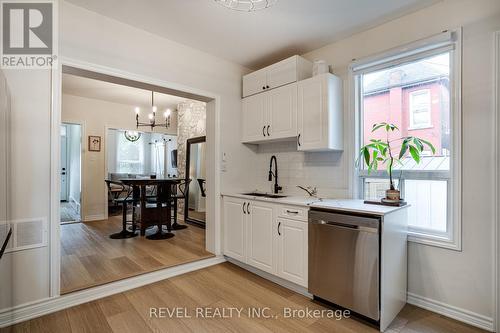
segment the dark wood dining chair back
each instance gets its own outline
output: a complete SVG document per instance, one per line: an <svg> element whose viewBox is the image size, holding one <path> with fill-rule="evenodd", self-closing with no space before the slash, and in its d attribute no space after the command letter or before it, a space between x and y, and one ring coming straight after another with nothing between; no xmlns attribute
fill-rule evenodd
<svg viewBox="0 0 500 333"><path fill-rule="evenodd" d="M179 225L177 215L178 217L178 200L185 200L188 194L189 186L191 182L191 179L185 179L172 186L172 211L173 229L176 230L184 229L187 226L183 225Z"/></svg>
<svg viewBox="0 0 500 333"><path fill-rule="evenodd" d="M205 189L206 180L204 179L198 178L197 180L199 185L202 197L206 197L206 187Z"/></svg>
<svg viewBox="0 0 500 333"><path fill-rule="evenodd" d="M186 196L188 192L189 186L191 182L191 179L185 179L175 185L173 185L172 192L172 196L177 199L184 199Z"/></svg>

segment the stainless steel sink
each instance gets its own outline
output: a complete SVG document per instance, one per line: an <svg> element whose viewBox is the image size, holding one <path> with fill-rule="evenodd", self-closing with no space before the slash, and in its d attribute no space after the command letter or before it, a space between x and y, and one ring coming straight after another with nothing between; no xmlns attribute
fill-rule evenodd
<svg viewBox="0 0 500 333"><path fill-rule="evenodd" d="M252 192L248 193L243 193L243 195L246 195L259 197L276 198L282 198L287 197L286 195L272 194L263 193L257 192Z"/></svg>
<svg viewBox="0 0 500 333"><path fill-rule="evenodd" d="M270 194L266 194L265 197L270 198L282 198L287 197L286 195Z"/></svg>

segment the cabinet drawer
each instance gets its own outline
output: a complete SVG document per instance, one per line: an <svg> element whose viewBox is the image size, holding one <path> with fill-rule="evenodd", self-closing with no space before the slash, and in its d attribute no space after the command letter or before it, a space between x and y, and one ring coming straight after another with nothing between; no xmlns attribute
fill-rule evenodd
<svg viewBox="0 0 500 333"><path fill-rule="evenodd" d="M297 220L306 221L307 223L308 217L308 210L307 208L292 206L281 206L277 208L279 209L278 216L279 217Z"/></svg>

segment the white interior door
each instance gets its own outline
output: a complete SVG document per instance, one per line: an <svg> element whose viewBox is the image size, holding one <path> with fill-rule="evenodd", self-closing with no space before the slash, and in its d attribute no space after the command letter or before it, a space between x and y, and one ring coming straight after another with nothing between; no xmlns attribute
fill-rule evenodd
<svg viewBox="0 0 500 333"><path fill-rule="evenodd" d="M67 126L62 124L61 129L61 161L60 165L61 169L60 171L61 179L61 186L60 201L68 201L68 165L67 142Z"/></svg>

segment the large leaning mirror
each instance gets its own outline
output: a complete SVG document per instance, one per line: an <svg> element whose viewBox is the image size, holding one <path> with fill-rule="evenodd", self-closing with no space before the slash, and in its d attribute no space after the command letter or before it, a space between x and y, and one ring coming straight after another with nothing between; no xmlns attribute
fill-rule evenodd
<svg viewBox="0 0 500 333"><path fill-rule="evenodd" d="M186 148L186 160L185 171L186 178L191 180L186 198L186 201L184 209L184 215L187 222L193 223L201 226L205 226L206 218L206 145L206 136L187 139Z"/></svg>

